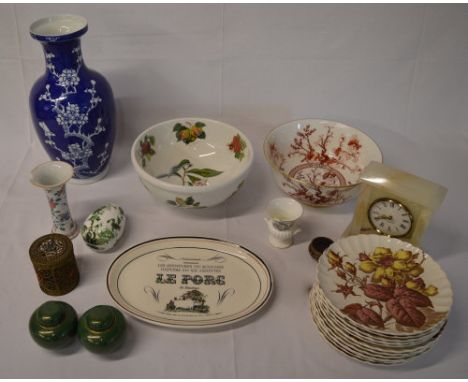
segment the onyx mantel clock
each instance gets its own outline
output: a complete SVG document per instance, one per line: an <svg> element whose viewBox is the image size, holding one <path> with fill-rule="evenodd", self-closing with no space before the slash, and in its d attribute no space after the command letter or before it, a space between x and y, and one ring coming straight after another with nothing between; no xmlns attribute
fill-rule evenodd
<svg viewBox="0 0 468 382"><path fill-rule="evenodd" d="M447 192L446 188L430 181L377 162L371 162L364 170L360 177L362 190L359 196L352 221L342 236L356 235L361 233L370 234L374 233L402 239L414 245L418 245L434 211L440 206Z"/></svg>

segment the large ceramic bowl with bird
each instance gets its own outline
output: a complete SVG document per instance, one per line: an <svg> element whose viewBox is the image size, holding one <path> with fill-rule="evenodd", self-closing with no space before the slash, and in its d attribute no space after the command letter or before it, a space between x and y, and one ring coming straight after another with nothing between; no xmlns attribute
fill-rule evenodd
<svg viewBox="0 0 468 382"><path fill-rule="evenodd" d="M282 190L302 203L313 206L331 206L343 203L355 197L359 191L359 180L361 172L371 161L382 162L382 154L376 143L368 136L359 130L339 122L317 119L306 119L289 122L276 128L269 133L264 142L264 154L271 167L275 181Z"/></svg>
<svg viewBox="0 0 468 382"><path fill-rule="evenodd" d="M251 143L243 133L234 127L225 123L213 120L198 118L179 118L160 123L148 128L137 137L133 144L131 151L131 157L132 163L145 188L158 200L175 207L186 208L202 208L214 206L223 202L237 191L243 183L253 163L253 151Z"/></svg>

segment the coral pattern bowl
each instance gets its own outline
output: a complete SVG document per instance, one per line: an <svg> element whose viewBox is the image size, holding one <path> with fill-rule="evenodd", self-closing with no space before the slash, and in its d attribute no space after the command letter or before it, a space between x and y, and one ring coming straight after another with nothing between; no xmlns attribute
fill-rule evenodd
<svg viewBox="0 0 468 382"><path fill-rule="evenodd" d="M225 123L212 120L197 118L180 118L160 123L147 129L136 138L131 150L131 157L133 165L143 184L152 195L158 200L176 207L187 208L199 208L210 207L221 203L231 196L240 188L250 169L253 161L253 152L251 144L245 135L235 128Z"/></svg>
<svg viewBox="0 0 468 382"><path fill-rule="evenodd" d="M338 122L316 119L305 119L287 123L276 128L267 135L264 144L264 155L272 168L274 178L279 187L290 196L305 204L313 206L330 206L343 203L356 196L359 191L359 176L366 165L371 161L382 162L382 154L375 142L361 131Z"/></svg>

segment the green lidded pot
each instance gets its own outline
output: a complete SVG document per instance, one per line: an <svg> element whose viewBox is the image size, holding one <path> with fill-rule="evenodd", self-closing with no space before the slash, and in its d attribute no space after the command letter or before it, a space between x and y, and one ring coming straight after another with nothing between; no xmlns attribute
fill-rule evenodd
<svg viewBox="0 0 468 382"><path fill-rule="evenodd" d="M66 303L61 301L47 301L36 309L31 316L29 323L29 330L32 337L36 343L45 348L52 349L63 347L73 342L77 329L78 320L76 312L73 307Z"/></svg>
<svg viewBox="0 0 468 382"><path fill-rule="evenodd" d="M123 341L126 325L125 319L122 313L117 309L111 306L105 305L98 305L85 312L80 319L78 325L78 332L81 343L90 351L96 353L106 353L116 350Z"/></svg>

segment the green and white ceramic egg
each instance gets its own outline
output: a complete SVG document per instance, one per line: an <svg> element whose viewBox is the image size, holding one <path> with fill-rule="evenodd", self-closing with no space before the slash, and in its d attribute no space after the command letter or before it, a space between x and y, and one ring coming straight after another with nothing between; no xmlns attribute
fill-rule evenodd
<svg viewBox="0 0 468 382"><path fill-rule="evenodd" d="M119 206L115 204L109 203L97 209L88 216L81 229L81 235L86 244L95 251L102 252L112 249L124 232L126 222L126 218L123 209Z"/></svg>

